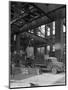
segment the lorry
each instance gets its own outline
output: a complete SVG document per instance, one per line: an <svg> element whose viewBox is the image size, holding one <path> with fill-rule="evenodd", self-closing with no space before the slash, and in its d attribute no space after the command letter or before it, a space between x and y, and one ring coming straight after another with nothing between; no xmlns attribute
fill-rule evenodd
<svg viewBox="0 0 68 90"><path fill-rule="evenodd" d="M45 64L35 64L35 66L39 68L39 73L41 73L45 71L49 71L53 73L54 74L58 74L56 73L65 71L65 67L64 63L59 61L56 57L47 57L44 63Z"/></svg>

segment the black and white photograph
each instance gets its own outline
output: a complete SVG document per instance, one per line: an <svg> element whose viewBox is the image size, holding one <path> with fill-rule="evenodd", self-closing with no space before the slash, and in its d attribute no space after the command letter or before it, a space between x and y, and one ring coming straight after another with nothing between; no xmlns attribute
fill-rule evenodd
<svg viewBox="0 0 68 90"><path fill-rule="evenodd" d="M66 4L48 3L38 3L32 2L14 1L9 1L9 87L12 88L29 88L38 87L61 86L65 86L66 84Z"/></svg>

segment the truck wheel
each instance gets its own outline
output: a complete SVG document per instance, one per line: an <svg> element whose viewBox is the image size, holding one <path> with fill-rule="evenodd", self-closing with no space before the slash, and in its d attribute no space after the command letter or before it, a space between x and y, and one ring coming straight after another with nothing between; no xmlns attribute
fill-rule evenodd
<svg viewBox="0 0 68 90"><path fill-rule="evenodd" d="M57 70L54 66L52 69L52 73L55 74L57 73Z"/></svg>
<svg viewBox="0 0 68 90"><path fill-rule="evenodd" d="M42 74L42 70L40 68L39 73L40 74Z"/></svg>

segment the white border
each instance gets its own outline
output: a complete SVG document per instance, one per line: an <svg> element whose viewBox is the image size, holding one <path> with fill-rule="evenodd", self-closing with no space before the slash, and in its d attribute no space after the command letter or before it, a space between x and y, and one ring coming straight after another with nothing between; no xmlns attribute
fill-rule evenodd
<svg viewBox="0 0 68 90"><path fill-rule="evenodd" d="M9 0L1 0L0 3L0 90L7 90L8 88L8 78L9 72L8 74L9 70L8 72L9 64L9 1L8 3ZM38 1L45 3L43 2L48 3L52 3L63 4L67 4L68 5L68 0L21 0L20 1L24 1L27 2L25 1L32 2L40 2ZM37 90L39 90L44 89L42 90L48 89L49 90L50 89L55 90L60 89L58 90L62 89L63 90L68 88L68 84L67 86L61 86L47 87L33 88L24 88L30 90L36 89ZM14 1L18 1L20 0L14 0ZM68 17L67 20L68 22ZM68 41L67 44L68 46ZM67 52L68 54L68 49ZM67 67L68 69L68 64ZM13 0L11 0L12 2ZM68 6L66 7L68 8ZM68 35L68 31L67 34ZM68 38L68 36L66 37ZM23 89L22 87L21 89ZM68 77L68 74L67 75Z"/></svg>

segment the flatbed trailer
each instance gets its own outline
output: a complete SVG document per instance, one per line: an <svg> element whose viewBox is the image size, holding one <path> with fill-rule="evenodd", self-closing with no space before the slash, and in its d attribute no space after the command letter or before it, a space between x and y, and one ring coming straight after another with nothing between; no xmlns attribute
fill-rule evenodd
<svg viewBox="0 0 68 90"><path fill-rule="evenodd" d="M39 68L39 72L41 69L42 68L44 69L42 70L48 71L49 71L49 70L45 64L35 64L35 67Z"/></svg>

